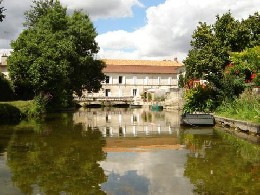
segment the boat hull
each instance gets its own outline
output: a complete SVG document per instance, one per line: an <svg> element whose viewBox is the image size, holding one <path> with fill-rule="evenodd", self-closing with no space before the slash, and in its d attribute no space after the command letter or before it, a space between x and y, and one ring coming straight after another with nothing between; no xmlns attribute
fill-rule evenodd
<svg viewBox="0 0 260 195"><path fill-rule="evenodd" d="M214 126L215 124L215 120L213 116L209 114L184 114L181 116L181 120L180 124L184 126Z"/></svg>

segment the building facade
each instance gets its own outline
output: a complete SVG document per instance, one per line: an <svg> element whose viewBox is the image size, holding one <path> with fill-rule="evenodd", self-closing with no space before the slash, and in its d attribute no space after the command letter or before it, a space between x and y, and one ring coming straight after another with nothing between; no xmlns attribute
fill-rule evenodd
<svg viewBox="0 0 260 195"><path fill-rule="evenodd" d="M7 61L7 55L4 55L0 57L0 71L3 75L4 74L5 77L8 78Z"/></svg>
<svg viewBox="0 0 260 195"><path fill-rule="evenodd" d="M152 92L165 93L173 91L178 89L178 83L179 75L184 72L184 66L176 60L172 61L161 61L139 60L104 60L106 67L103 71L107 78L102 82L102 86L101 90L97 93L85 93L84 96L105 97L131 97L140 96L147 92Z"/></svg>

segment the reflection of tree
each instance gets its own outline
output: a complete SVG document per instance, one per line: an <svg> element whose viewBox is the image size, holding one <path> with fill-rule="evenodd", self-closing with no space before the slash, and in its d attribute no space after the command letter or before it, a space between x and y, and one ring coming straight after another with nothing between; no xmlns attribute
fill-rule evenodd
<svg viewBox="0 0 260 195"><path fill-rule="evenodd" d="M230 135L217 133L216 137L202 136L200 135L187 136L190 148L200 146L199 151L201 151L205 142L207 143L211 140L211 145L210 149L204 149L205 155L201 158L195 158L197 157L201 157L201 155L196 156L189 155L186 165L184 175L190 178L191 182L196 186L195 192L209 194L217 193L224 194L235 194L238 192L242 194L257 194L260 190L260 184L259 180L260 176L260 170L259 166L260 160L260 151L259 147L240 140L240 141Z"/></svg>
<svg viewBox="0 0 260 195"><path fill-rule="evenodd" d="M98 131L94 131L89 128L85 131L82 125L74 125L70 116L59 120L51 120L46 122L42 129L41 133L36 134L35 131L22 130L22 129L16 131L8 148L8 164L12 170L13 176L12 178L16 186L20 188L25 194L31 194L38 188L40 192L43 192L47 194L57 194L60 192L66 192L74 194L103 194L100 188L99 184L106 181L106 177L102 169L96 161L105 160L105 154L102 150L103 142L101 139L101 133Z"/></svg>
<svg viewBox="0 0 260 195"><path fill-rule="evenodd" d="M152 113L151 112L143 111L141 114L142 120L145 122L152 122Z"/></svg>
<svg viewBox="0 0 260 195"><path fill-rule="evenodd" d="M13 129L9 127L4 125L5 126L0 126L0 154L4 152L5 152L5 150L8 144L13 133Z"/></svg>

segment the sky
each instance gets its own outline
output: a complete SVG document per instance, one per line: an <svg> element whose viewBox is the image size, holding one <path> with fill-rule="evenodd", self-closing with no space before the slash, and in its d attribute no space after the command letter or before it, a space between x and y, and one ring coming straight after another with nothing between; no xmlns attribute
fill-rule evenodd
<svg viewBox="0 0 260 195"><path fill-rule="evenodd" d="M100 48L98 56L103 59L118 59L173 60L176 56L180 62L187 57L190 46L191 37L199 22L205 22L208 24L214 24L216 20L216 15L222 15L230 10L233 16L238 20L245 19L249 16L260 10L260 0L60 0L61 4L66 6L69 12L76 9L81 9L91 17L98 34L96 40ZM30 4L32 4L32 0L3 0L1 7L4 6L6 10L5 13L6 17L0 25L0 53L7 51L2 49L10 49L10 41L17 39L23 28L24 16L24 12L30 9Z"/></svg>

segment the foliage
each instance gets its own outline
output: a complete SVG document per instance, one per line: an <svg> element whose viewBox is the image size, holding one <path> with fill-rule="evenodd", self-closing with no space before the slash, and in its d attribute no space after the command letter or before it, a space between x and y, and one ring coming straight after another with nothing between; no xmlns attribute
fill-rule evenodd
<svg viewBox="0 0 260 195"><path fill-rule="evenodd" d="M231 74L236 74L243 78L248 79L250 79L252 73L260 73L260 45L259 45L252 48L248 48L246 49L241 52L233 52L229 55L231 55L231 59L233 66L231 66L230 71ZM259 79L260 78L256 78L260 75L257 75L254 81L258 81ZM246 73L249 72L249 78L246 78ZM255 84L259 84L260 86L260 82Z"/></svg>
<svg viewBox="0 0 260 195"><path fill-rule="evenodd" d="M232 101L238 97L245 89L246 87L244 78L239 77L235 75L229 74L225 74L223 78L222 79L222 91L220 91L219 96L219 102L224 101Z"/></svg>
<svg viewBox="0 0 260 195"><path fill-rule="evenodd" d="M1 119L13 121L13 120L18 121L21 119L26 118L34 118L36 119L40 117L44 112L45 114L45 109L46 99L43 97L36 96L34 100L28 101L19 101L5 102L1 102L0 105L0 111Z"/></svg>
<svg viewBox="0 0 260 195"><path fill-rule="evenodd" d="M33 101L32 101L33 103L29 110L28 111L28 116L31 117L38 118L43 115L46 111L46 105L48 101L48 97L40 95L39 96L35 96Z"/></svg>
<svg viewBox="0 0 260 195"><path fill-rule="evenodd" d="M3 123L13 122L17 122L21 119L22 115L22 114L18 108L7 103L0 103L0 122Z"/></svg>
<svg viewBox="0 0 260 195"><path fill-rule="evenodd" d="M26 116L28 114L29 110L32 106L33 105L33 101L11 101L13 102L8 102L8 104L15 107L19 109L23 116Z"/></svg>
<svg viewBox="0 0 260 195"><path fill-rule="evenodd" d="M179 88L183 88L185 84L184 83L184 78L183 74L180 74L178 82L178 86Z"/></svg>
<svg viewBox="0 0 260 195"><path fill-rule="evenodd" d="M1 72L0 75L0 93L1 91L0 96L0 101L8 101L12 100L14 95L14 91L9 80L5 79L3 74Z"/></svg>
<svg viewBox="0 0 260 195"><path fill-rule="evenodd" d="M5 11L4 7L0 7L0 22L2 22L5 17L6 16L2 13ZM4 0L0 0L0 5L3 1Z"/></svg>
<svg viewBox="0 0 260 195"><path fill-rule="evenodd" d="M97 34L93 25L88 16L80 11L74 11L73 15L68 15L66 8L62 7L59 1L39 0L41 1L34 1L34 5L30 10L25 13L26 17L26 29L19 35L18 39L12 42L13 53L8 60L10 76L17 90L20 88L33 89L27 93L32 96L46 95L51 97L48 103L48 108L65 108L70 107L73 99L72 95L74 91L80 96L83 88L89 91L97 91L101 86L100 82L104 79L104 74L101 72L105 65L102 61L94 59L94 55L98 52L98 47L95 38Z"/></svg>
<svg viewBox="0 0 260 195"><path fill-rule="evenodd" d="M254 93L249 90L246 90L245 92L241 94L239 98L234 101L224 101L220 107L215 111L215 114L225 117L229 118L233 118L241 120L249 121L253 122L258 123L260 124L260 96L255 95Z"/></svg>
<svg viewBox="0 0 260 195"><path fill-rule="evenodd" d="M245 48L259 45L259 32L260 26L259 17L259 13L256 13L245 20L239 21L234 19L230 12L229 12L221 16L217 15L216 17L216 21L213 25L209 25L204 22L200 22L193 34L191 43L192 49L189 51L188 56L184 61L186 68L185 82L189 82L190 80L201 79L207 80L209 85L214 92L212 96L208 96L208 100L213 102L215 106L225 99L231 99L233 98L243 91L243 86L238 78L230 85L232 85L240 90L232 89L229 87L227 82L231 81L231 77L225 77L224 72L225 68L230 62L230 52L242 52ZM198 107L201 107L201 103L198 101ZM207 104L207 101L203 102Z"/></svg>
<svg viewBox="0 0 260 195"><path fill-rule="evenodd" d="M184 97L185 102L184 109L183 107L184 112L192 113L193 112L210 112L216 108L214 107L218 106L214 104L217 100L213 99L210 98L213 97L214 97L214 92L211 88L207 87L203 87L199 85L199 86L196 87L191 89L187 89L185 92Z"/></svg>

